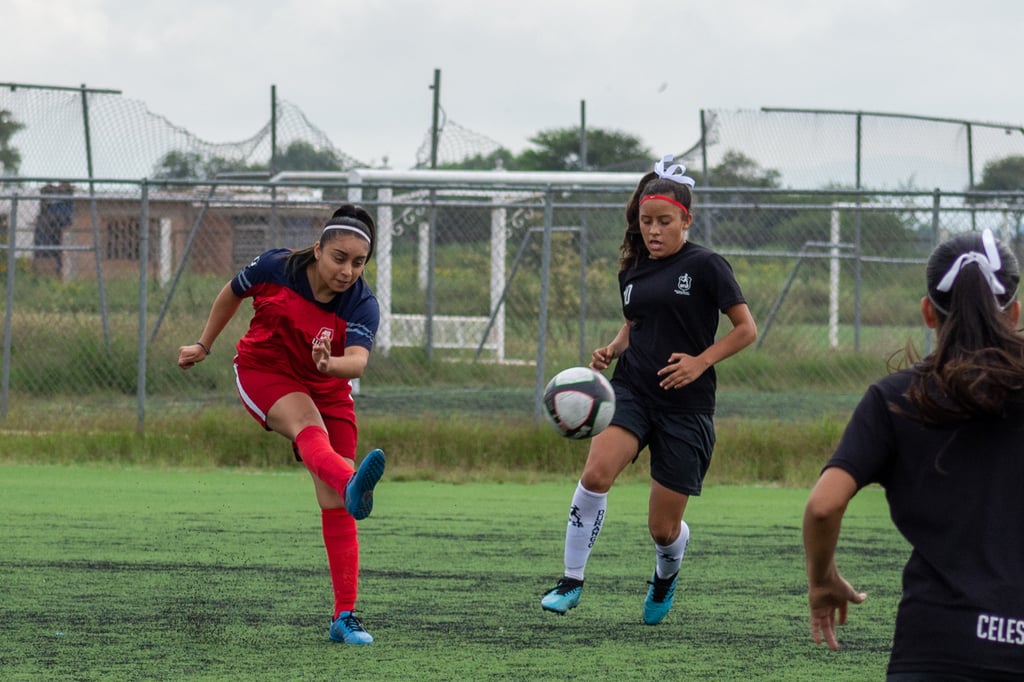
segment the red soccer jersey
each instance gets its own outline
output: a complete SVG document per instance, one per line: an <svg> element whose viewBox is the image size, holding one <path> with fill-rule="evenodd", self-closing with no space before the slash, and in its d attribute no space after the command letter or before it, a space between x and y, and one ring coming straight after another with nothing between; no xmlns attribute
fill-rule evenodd
<svg viewBox="0 0 1024 682"><path fill-rule="evenodd" d="M312 359L312 341L326 331L330 337L332 356L343 356L347 346L359 345L371 351L379 322L379 305L369 285L360 277L348 290L337 295L328 303L316 302L306 274L300 271L293 279L287 275L285 265L290 249L273 249L258 256L231 280L231 289L238 297L252 297L254 313L248 330L237 344L236 364L240 367L278 373L294 378L309 388L313 394L330 394L333 400L350 400L351 386L349 380L336 378L318 371Z"/></svg>

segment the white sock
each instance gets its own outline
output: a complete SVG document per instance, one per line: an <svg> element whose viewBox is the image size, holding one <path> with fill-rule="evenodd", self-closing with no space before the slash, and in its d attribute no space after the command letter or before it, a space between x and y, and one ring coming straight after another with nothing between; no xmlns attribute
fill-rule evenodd
<svg viewBox="0 0 1024 682"><path fill-rule="evenodd" d="M656 563L656 575L661 578L669 578L677 573L686 550L690 535L689 527L686 522L682 521L679 536L670 544L665 546L655 543Z"/></svg>
<svg viewBox="0 0 1024 682"><path fill-rule="evenodd" d="M583 581L585 567L592 549L601 531L606 511L607 493L593 493L587 490L579 483L574 493L567 525L564 553L565 576Z"/></svg>

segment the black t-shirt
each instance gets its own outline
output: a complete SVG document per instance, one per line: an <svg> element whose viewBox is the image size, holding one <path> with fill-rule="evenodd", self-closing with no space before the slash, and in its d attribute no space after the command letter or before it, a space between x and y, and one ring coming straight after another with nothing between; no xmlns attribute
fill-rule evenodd
<svg viewBox="0 0 1024 682"><path fill-rule="evenodd" d="M715 342L720 313L746 301L728 262L716 252L687 241L678 253L663 259L644 258L635 267L619 273L619 280L625 318L630 322L629 346L619 359L613 374L613 381L625 381L638 394L647 399L653 408L674 412L713 414L715 406L716 378L714 367L710 367L699 379L682 389L667 391L659 387L658 371L667 365L671 353L680 352L696 356Z"/></svg>
<svg viewBox="0 0 1024 682"><path fill-rule="evenodd" d="M912 375L906 370L880 380L867 391L852 417L829 465L848 471L860 487L876 481L884 486L893 522L913 548L903 573L903 594L898 610L889 672L943 672L987 679L1024 679L1024 413L1018 408L1005 419L978 420L950 429L928 428L890 409L890 403L911 410L904 396Z"/></svg>

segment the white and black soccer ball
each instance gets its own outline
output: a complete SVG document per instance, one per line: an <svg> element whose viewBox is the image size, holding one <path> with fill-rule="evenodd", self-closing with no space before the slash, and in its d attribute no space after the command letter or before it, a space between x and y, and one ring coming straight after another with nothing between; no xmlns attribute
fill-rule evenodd
<svg viewBox="0 0 1024 682"><path fill-rule="evenodd" d="M587 439L599 433L608 426L614 414L615 398L612 386L603 375L587 367L580 366L566 369L555 375L546 386L543 396L544 409L547 419L561 436L573 439Z"/></svg>

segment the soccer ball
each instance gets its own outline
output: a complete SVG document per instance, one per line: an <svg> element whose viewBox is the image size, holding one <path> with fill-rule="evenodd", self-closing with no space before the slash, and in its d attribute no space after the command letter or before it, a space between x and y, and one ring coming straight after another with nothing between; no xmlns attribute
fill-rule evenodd
<svg viewBox="0 0 1024 682"><path fill-rule="evenodd" d="M614 414L615 398L611 385L603 375L587 367L580 366L563 370L554 376L545 388L543 399L546 418L561 436L573 439L587 439L599 433L608 426Z"/></svg>

